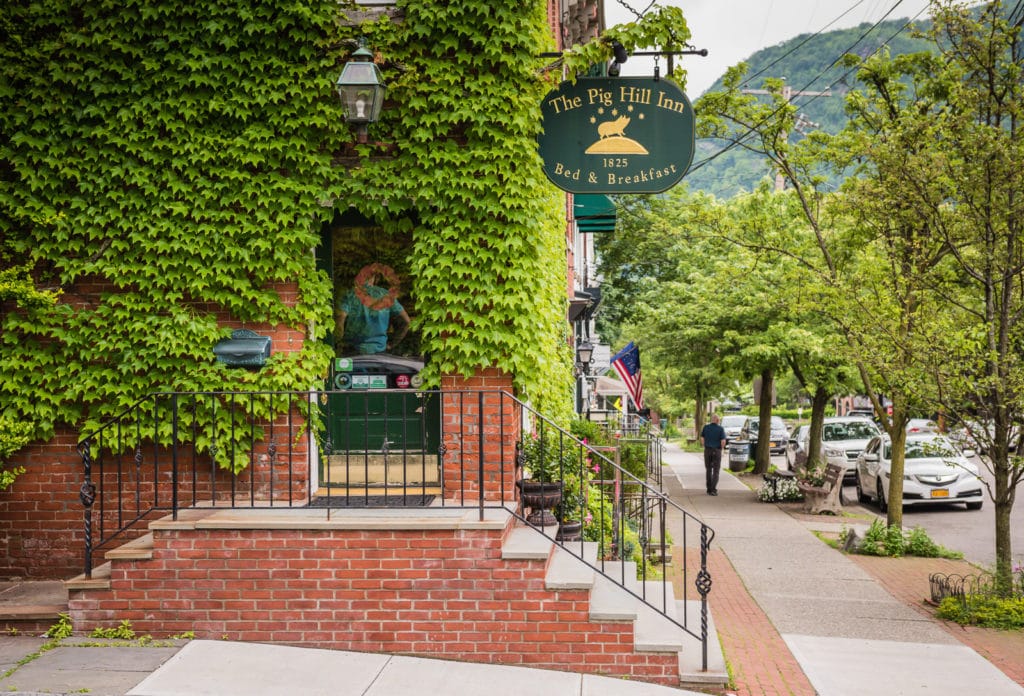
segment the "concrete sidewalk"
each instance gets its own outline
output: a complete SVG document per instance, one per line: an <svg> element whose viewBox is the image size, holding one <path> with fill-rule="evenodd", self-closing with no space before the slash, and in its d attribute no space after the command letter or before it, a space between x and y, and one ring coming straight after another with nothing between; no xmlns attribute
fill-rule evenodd
<svg viewBox="0 0 1024 696"><path fill-rule="evenodd" d="M41 654L0 680L0 692L19 695L87 694L94 696L279 696L290 693L305 696L420 696L438 694L449 696L522 696L526 694L556 696L701 696L695 692L612 678L510 666L489 665L420 658L261 644L200 640L170 644L156 640L156 646L120 645L115 641L90 641L69 639L59 647ZM5 672L25 657L33 655L44 642L43 638L0 637L0 660Z"/></svg>
<svg viewBox="0 0 1024 696"><path fill-rule="evenodd" d="M935 695L972 693L990 696L1022 696L1024 689L973 650L960 643L937 623L895 598L849 557L832 549L814 535L810 525L795 519L775 505L758 503L755 493L728 472L723 471L716 498L705 495L703 458L670 445L664 451L665 462L671 467L680 488L668 491L674 500L715 530L714 546L724 551L749 594L784 641L790 654L777 656L780 663L794 657L817 693L829 696L856 696L873 693L891 695L925 693ZM742 665L745 656L726 654L731 663ZM716 616L721 634L724 617ZM721 588L712 587L712 597Z"/></svg>

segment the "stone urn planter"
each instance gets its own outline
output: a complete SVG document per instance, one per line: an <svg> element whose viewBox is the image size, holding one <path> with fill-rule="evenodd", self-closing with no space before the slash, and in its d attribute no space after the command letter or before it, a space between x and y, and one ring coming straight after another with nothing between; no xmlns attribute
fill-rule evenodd
<svg viewBox="0 0 1024 696"><path fill-rule="evenodd" d="M571 541L582 541L582 523L579 521L564 521L559 523L559 528L555 538L558 541L564 542Z"/></svg>
<svg viewBox="0 0 1024 696"><path fill-rule="evenodd" d="M525 508L530 508L531 512L526 518L527 522L535 526L552 526L557 525L558 521L552 510L562 502L563 485L561 481L548 482L536 481L528 479L517 480L516 486L520 489L521 499Z"/></svg>

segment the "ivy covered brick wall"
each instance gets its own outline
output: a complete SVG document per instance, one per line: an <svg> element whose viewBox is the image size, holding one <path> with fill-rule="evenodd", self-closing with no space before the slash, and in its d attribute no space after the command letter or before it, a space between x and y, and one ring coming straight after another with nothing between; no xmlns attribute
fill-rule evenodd
<svg viewBox="0 0 1024 696"><path fill-rule="evenodd" d="M545 3L488 3L460 0L452 2L401 2L399 20L386 17L358 29L377 52L390 92L380 123L370 127L370 144L357 149L367 160L333 188L338 199L393 230L413 228L412 276L423 349L430 357L428 376L435 381L442 373L468 375L481 367L496 366L512 376L520 392L552 413L571 408L566 312L566 250L564 196L545 179L536 147L542 97L561 77L561 70L547 71L541 53L553 47Z"/></svg>
<svg viewBox="0 0 1024 696"><path fill-rule="evenodd" d="M396 16L369 20L333 0L181 3L173 0L9 2L0 8L0 265L26 275L38 289L61 293L55 305L0 298L0 417L30 424L34 440L102 420L146 393L157 390L295 389L318 385L332 351L317 339L331 325L331 286L314 259L323 222L352 207L389 233L411 235L410 264L422 350L431 357L427 376L437 385L442 374L470 375L494 367L512 376L520 393L553 415L570 408L570 352L566 344L564 211L562 196L544 179L536 151L540 99L563 74L538 55L554 47L543 0L525 3L398 1ZM332 84L360 36L376 50L390 88L386 109L366 145L353 145L353 131L343 122ZM274 334L276 354L260 372L229 370L211 361L213 343L239 325ZM652 9L650 20L607 32L629 46L687 40L688 33L677 9ZM596 42L564 60L574 70L608 57L607 45Z"/></svg>
<svg viewBox="0 0 1024 696"><path fill-rule="evenodd" d="M338 11L336 2L190 3L150 1L41 3L13 0L0 13L0 213L0 264L28 268L37 287L63 290L58 304L29 308L7 301L0 316L0 412L33 425L35 438L47 439L56 428L101 419L153 389L301 389L316 383L328 355L321 343L303 340L310 326L326 324L331 298L326 279L316 272L313 250L319 239L320 203L332 179L331 152L347 134L338 120L329 77L338 66ZM228 370L211 361L211 346L233 326L274 332L277 351L268 369L258 372Z"/></svg>
<svg viewBox="0 0 1024 696"><path fill-rule="evenodd" d="M313 258L322 223L337 209L353 207L388 230L414 233L412 290L418 301L417 323L434 377L496 366L515 376L523 392L559 398L566 393L564 335L564 242L559 195L542 179L535 152L539 97L546 88L535 55L550 44L542 2L498 10L479 2L404 2L404 21L350 27L335 2L185 3L145 0L116 3L15 2L0 8L0 30L7 37L0 48L0 263L27 268L37 287L63 291L56 306L2 305L0 412L33 425L35 438L47 438L59 427L101 420L151 390L290 389L317 385L331 352L310 333L330 325L331 288ZM373 139L389 145L361 147L356 164L337 158L352 141L331 85L358 35L366 35L385 58L391 98ZM228 370L210 360L212 344L237 325L269 332L277 339L271 365L259 372Z"/></svg>

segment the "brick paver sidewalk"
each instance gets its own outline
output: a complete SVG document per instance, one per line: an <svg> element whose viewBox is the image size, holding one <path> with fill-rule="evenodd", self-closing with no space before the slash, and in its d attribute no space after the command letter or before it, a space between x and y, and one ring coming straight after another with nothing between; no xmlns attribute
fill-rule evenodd
<svg viewBox="0 0 1024 696"><path fill-rule="evenodd" d="M849 555L856 563L879 581L882 586L896 598L913 607L942 626L963 644L973 649L988 660L1016 683L1024 687L1024 631L1010 631L964 626L936 618L934 608L926 603L930 598L929 576L933 573L967 575L979 573L978 568L965 561L957 560L913 557L895 558Z"/></svg>
<svg viewBox="0 0 1024 696"><path fill-rule="evenodd" d="M815 691L771 621L752 598L726 555L720 549L712 549L707 559L713 585L709 599L713 616L734 683L734 689L707 692L740 696L815 696ZM966 561L910 557L896 558L852 555L848 555L892 595L943 627L961 642L987 659L1015 682L1024 686L1024 631L1006 631L962 626L936 618L933 607L927 605L930 590L928 578L932 573L965 574L977 573L978 569ZM698 553L691 549L688 560L692 568L700 567ZM680 578L674 578L677 593L681 593ZM681 554L681 548L675 547L672 554Z"/></svg>
<svg viewBox="0 0 1024 696"><path fill-rule="evenodd" d="M709 599L712 614L735 688L724 690L706 690L710 693L743 696L815 696L815 691L787 646L767 616L753 599L723 551L713 548L708 554L708 568L713 584ZM691 568L699 568L699 552L691 549L687 560ZM677 595L681 596L680 578L673 578ZM675 547L672 553L680 558L681 548Z"/></svg>

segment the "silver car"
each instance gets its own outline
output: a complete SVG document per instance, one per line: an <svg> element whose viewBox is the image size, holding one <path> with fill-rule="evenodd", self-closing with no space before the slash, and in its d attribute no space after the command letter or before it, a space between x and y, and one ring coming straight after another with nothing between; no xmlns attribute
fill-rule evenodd
<svg viewBox="0 0 1024 696"><path fill-rule="evenodd" d="M808 454L810 427L809 425L800 425L794 430L789 439L786 451L786 460L789 470L794 471L805 466L808 459Z"/></svg>
<svg viewBox="0 0 1024 696"><path fill-rule="evenodd" d="M941 504L956 502L965 504L968 510L980 510L983 505L983 486L979 474L978 466L967 458L967 452L961 453L948 438L932 433L908 436L905 447L903 504L907 506ZM880 436L872 439L856 462L856 483L858 500L865 503L875 498L881 511L886 511L891 467L891 446L887 436Z"/></svg>
<svg viewBox="0 0 1024 696"><path fill-rule="evenodd" d="M857 459L870 439L881 435L881 431L873 421L862 417L831 417L824 420L822 435L823 454L827 464L836 464L846 467L845 478L853 478L856 474Z"/></svg>

